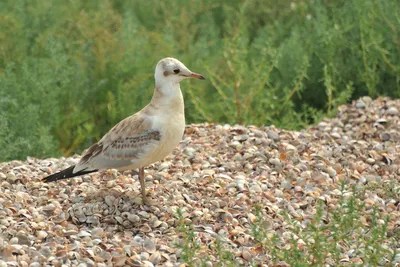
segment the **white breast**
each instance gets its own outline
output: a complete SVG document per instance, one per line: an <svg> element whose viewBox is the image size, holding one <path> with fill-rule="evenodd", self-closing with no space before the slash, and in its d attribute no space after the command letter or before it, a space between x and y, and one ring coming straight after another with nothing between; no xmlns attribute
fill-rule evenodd
<svg viewBox="0 0 400 267"><path fill-rule="evenodd" d="M150 164L163 159L173 151L177 146L181 140L183 136L185 127L185 119L183 114L174 114L174 116L169 116L166 114L163 119L163 121L161 116L159 122L161 127L156 127L160 129L161 135L161 139L159 145L150 158L146 165Z"/></svg>

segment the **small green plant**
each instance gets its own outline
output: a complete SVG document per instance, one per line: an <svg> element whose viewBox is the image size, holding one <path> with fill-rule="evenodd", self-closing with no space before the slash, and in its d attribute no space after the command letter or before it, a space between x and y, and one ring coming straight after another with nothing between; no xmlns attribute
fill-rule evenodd
<svg viewBox="0 0 400 267"><path fill-rule="evenodd" d="M231 267L235 266L235 260L233 255L232 252L225 248L223 242L219 239L217 239L213 248L213 250L217 252L216 254L217 258L216 260L217 262L216 266L227 267Z"/></svg>
<svg viewBox="0 0 400 267"><path fill-rule="evenodd" d="M192 228L192 225L185 223L182 210L178 208L176 212L177 218L177 229L181 239L175 245L177 248L182 250L180 257L182 260L190 266L194 266L198 265L201 261L199 257L199 252L201 248L199 244L195 241L195 234Z"/></svg>
<svg viewBox="0 0 400 267"><path fill-rule="evenodd" d="M184 218L183 213L181 209L177 209L176 213L177 219L177 230L179 234L180 239L176 244L175 242L175 247L181 250L180 258L187 264L190 266L207 266L207 261L210 261L209 257L203 253L203 249L196 240L196 234L191 223L187 223ZM217 238L214 243L210 244L208 249L208 253L215 256L215 266L228 267L232 266L236 266L234 258L232 253L224 244L221 240Z"/></svg>
<svg viewBox="0 0 400 267"><path fill-rule="evenodd" d="M387 229L390 217L380 213L376 207L367 208L355 188L350 189L342 183L342 193L336 208L331 211L323 201L318 201L315 214L306 227L300 226L299 222L291 217L289 213L283 213L286 222L290 227L292 234L288 244L284 244L277 233L271 233L268 229L266 223L260 213L260 207L256 208L257 220L252 227L252 233L254 237L263 247L264 251L270 255L274 264L283 261L292 266L321 266L328 264L336 266L342 264L351 263L351 259L347 260L345 256L351 253L351 258L359 260L352 264L362 263L374 266L392 266L399 237L393 236L389 237Z"/></svg>
<svg viewBox="0 0 400 267"><path fill-rule="evenodd" d="M400 199L400 185L397 181L393 180L389 181L385 183L375 182L370 182L364 186L363 190L365 191L370 190L368 191L373 191L377 192L377 194L381 196L385 196L389 197L393 199Z"/></svg>

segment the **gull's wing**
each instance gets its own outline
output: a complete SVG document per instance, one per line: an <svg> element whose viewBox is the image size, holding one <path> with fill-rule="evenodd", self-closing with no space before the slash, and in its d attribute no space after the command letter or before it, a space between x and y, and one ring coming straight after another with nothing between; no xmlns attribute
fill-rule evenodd
<svg viewBox="0 0 400 267"><path fill-rule="evenodd" d="M97 143L93 145L83 154L81 159L75 167L73 171L74 173L82 171L116 168L116 169L135 165L149 157L157 148L161 139L161 134L159 129L154 129L151 117L146 116L145 114L137 113L123 120L117 124Z"/></svg>

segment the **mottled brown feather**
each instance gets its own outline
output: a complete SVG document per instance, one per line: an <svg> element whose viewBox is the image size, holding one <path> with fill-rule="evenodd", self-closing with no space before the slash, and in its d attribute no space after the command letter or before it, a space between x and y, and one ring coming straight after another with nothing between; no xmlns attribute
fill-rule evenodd
<svg viewBox="0 0 400 267"><path fill-rule="evenodd" d="M103 144L101 143L96 143L89 147L89 148L84 154L81 159L80 162L81 164L84 163L88 162L90 158L94 157L102 152L103 148Z"/></svg>
<svg viewBox="0 0 400 267"><path fill-rule="evenodd" d="M138 154L143 153L143 147L153 141L161 141L161 135L159 131L155 130L151 130L152 122L144 116L139 115L147 109L141 110L143 111L128 117L117 124L97 143L92 145L87 151L85 151L79 163L80 166L85 165L90 165L92 160L101 154L107 158L121 160L133 159L138 158Z"/></svg>

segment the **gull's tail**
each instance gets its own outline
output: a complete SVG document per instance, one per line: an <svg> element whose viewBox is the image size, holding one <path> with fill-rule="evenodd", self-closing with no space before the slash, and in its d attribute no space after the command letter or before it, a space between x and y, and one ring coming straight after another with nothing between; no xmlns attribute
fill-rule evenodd
<svg viewBox="0 0 400 267"><path fill-rule="evenodd" d="M41 179L41 181L48 183L48 182L52 182L56 181L70 178L82 175L89 173L95 172L98 170L92 170L88 171L82 170L75 173L73 171L75 165L54 174L53 174Z"/></svg>

